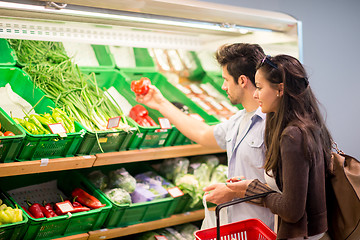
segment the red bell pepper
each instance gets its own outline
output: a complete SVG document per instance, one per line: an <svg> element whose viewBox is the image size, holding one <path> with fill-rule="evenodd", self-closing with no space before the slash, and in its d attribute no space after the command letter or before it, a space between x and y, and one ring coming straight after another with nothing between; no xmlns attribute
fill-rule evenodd
<svg viewBox="0 0 360 240"><path fill-rule="evenodd" d="M139 80L135 80L131 82L131 90L135 93L141 95L146 95L148 93L150 88L148 87L152 84L151 83L150 79L146 77L143 77Z"/></svg>
<svg viewBox="0 0 360 240"><path fill-rule="evenodd" d="M149 116L148 117L148 112L145 107L144 107L141 105L136 105L130 110L129 115L132 119L140 125L145 127L156 126L157 126L156 122Z"/></svg>
<svg viewBox="0 0 360 240"><path fill-rule="evenodd" d="M43 213L41 208L42 206L41 204L37 203L32 204L28 201L26 201L29 206L28 211L32 214L34 218L41 218L45 217Z"/></svg>
<svg viewBox="0 0 360 240"><path fill-rule="evenodd" d="M45 209L50 217L54 217L58 216L55 212L51 204L52 203L45 203L45 200L43 204ZM46 217L46 213L44 213L45 215Z"/></svg>
<svg viewBox="0 0 360 240"><path fill-rule="evenodd" d="M72 193L72 197L74 197L74 199L77 195L77 201L82 204L88 207L96 209L102 207L106 206L106 204L102 204L98 199L84 191L83 189L79 188L75 188Z"/></svg>

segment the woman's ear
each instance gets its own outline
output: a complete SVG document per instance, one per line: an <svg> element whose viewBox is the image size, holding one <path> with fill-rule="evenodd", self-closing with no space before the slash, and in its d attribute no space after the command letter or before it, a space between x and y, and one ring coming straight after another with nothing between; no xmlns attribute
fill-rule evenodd
<svg viewBox="0 0 360 240"><path fill-rule="evenodd" d="M283 96L284 90L284 85L285 84L281 83L277 86L279 86L279 90L277 91L279 91L279 95L280 97Z"/></svg>

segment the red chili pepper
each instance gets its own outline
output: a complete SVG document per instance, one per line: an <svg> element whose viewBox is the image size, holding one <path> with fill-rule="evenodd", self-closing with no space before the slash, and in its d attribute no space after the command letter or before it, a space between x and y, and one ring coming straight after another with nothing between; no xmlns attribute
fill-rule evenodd
<svg viewBox="0 0 360 240"><path fill-rule="evenodd" d="M38 203L31 204L29 201L26 201L29 206L28 211L32 214L34 218L41 218L45 217L41 209L42 205Z"/></svg>
<svg viewBox="0 0 360 240"><path fill-rule="evenodd" d="M45 200L44 202L44 208L49 212L50 216L50 217L54 217L58 216L55 212L53 208L51 203L45 203Z"/></svg>
<svg viewBox="0 0 360 240"><path fill-rule="evenodd" d="M106 204L102 204L98 199L84 191L83 189L77 188L73 190L72 195L74 198L77 196L77 200L82 204L88 207L97 209L98 208L106 206Z"/></svg>
<svg viewBox="0 0 360 240"><path fill-rule="evenodd" d="M80 204L79 202L75 201L77 197L77 195L73 200L72 204L74 208L74 209L73 213L78 212L88 211L91 210L91 209Z"/></svg>
<svg viewBox="0 0 360 240"><path fill-rule="evenodd" d="M146 95L149 91L150 88L148 87L152 84L151 83L150 79L146 77L142 77L140 80L136 80L131 82L131 90L135 93L141 95Z"/></svg>
<svg viewBox="0 0 360 240"><path fill-rule="evenodd" d="M34 217L25 206L21 206L21 207L30 217L34 218Z"/></svg>

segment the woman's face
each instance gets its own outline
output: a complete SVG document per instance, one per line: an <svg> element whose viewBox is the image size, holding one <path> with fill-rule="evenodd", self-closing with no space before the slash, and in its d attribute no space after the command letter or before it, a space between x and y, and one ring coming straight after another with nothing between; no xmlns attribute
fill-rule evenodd
<svg viewBox="0 0 360 240"><path fill-rule="evenodd" d="M260 68L256 73L255 76L255 80L256 90L253 96L258 101L263 113L268 113L277 111L281 96L282 96L282 92L278 89L273 88L270 82L266 79L261 70Z"/></svg>

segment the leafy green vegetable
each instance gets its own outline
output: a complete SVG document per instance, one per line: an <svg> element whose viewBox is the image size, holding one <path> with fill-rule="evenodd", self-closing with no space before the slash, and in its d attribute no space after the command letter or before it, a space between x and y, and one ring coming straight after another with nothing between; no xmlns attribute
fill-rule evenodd
<svg viewBox="0 0 360 240"><path fill-rule="evenodd" d="M123 189L119 188L112 188L114 189L105 190L104 192L109 198L110 199L115 203L120 205L121 204L131 204L131 197L129 193Z"/></svg>
<svg viewBox="0 0 360 240"><path fill-rule="evenodd" d="M136 179L127 172L124 168L122 168L112 171L109 172L109 187L112 188L121 188L130 193L134 192L134 191L136 187Z"/></svg>
<svg viewBox="0 0 360 240"><path fill-rule="evenodd" d="M96 170L89 173L87 177L89 181L90 181L98 188L103 191L103 190L107 188L109 180L108 176L104 174L99 170Z"/></svg>

